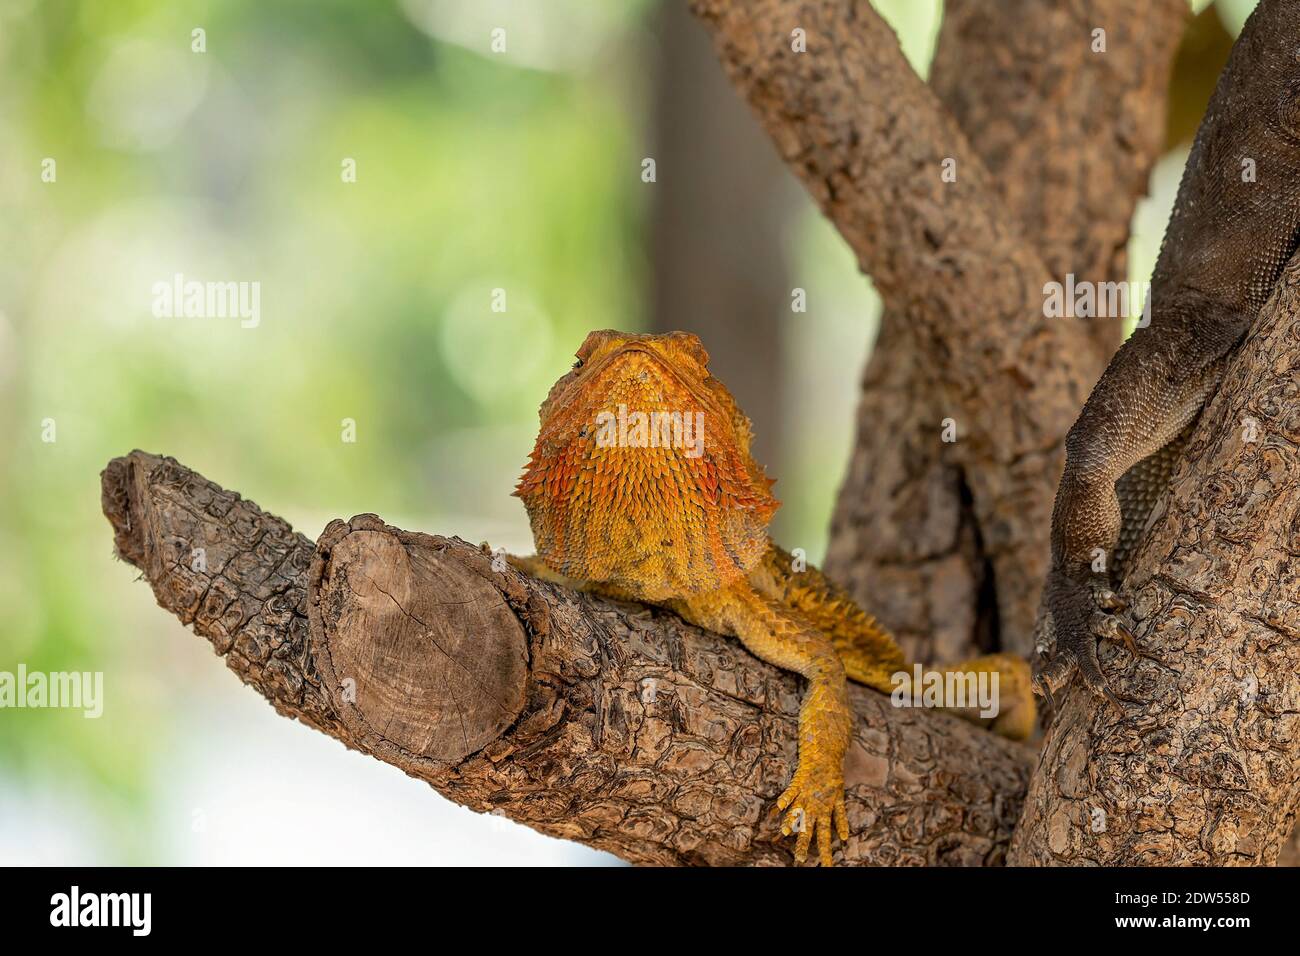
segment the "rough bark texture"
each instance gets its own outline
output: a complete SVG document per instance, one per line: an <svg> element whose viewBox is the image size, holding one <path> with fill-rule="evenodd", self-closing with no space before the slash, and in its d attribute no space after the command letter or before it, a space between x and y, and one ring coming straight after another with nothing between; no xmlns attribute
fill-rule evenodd
<svg viewBox="0 0 1300 956"><path fill-rule="evenodd" d="M207 639L241 680L257 688L282 715L294 717L316 729L337 736L346 732L324 692L308 650L306 582L315 545L284 522L169 459L135 452L110 462L102 475L102 508L113 528L116 555L142 571L160 605Z"/></svg>
<svg viewBox="0 0 1300 956"><path fill-rule="evenodd" d="M1230 366L1218 392L1202 415L1122 588L1132 607L1128 621L1141 647L1157 659L1129 662L1122 650L1109 649L1103 661L1118 692L1138 699L1122 714L1078 688L1068 694L1045 742L1011 858L1021 864L1124 864L1241 865L1273 863L1293 830L1300 791L1300 524L1300 258L1295 258Z"/></svg>
<svg viewBox="0 0 1300 956"><path fill-rule="evenodd" d="M371 514L329 524L316 547L282 521L167 458L137 452L111 461L103 475L103 501L120 556L140 569L161 605L210 641L232 670L280 711L431 784L440 793L475 810L498 812L547 834L577 840L644 864L789 864L793 855L770 810L795 767L801 680L756 660L732 641L686 625L670 614L617 604L540 583L458 539L399 531ZM859 719L845 768L851 838L835 854L843 864L985 864L1002 862L1020 807L1031 759L1026 751L945 714L895 709L884 696L856 688L852 697Z"/></svg>
<svg viewBox="0 0 1300 956"><path fill-rule="evenodd" d="M1146 191L1150 169L1163 148L1170 72L1189 11L1186 0L1001 0L948 0L930 82L997 180L1002 199L1056 279L1071 271L1081 278L1125 279L1126 251L1134 205ZM1103 363L1122 338L1119 322L1081 322L1080 332L1098 342ZM1093 29L1105 29L1105 53L1093 52Z"/></svg>
<svg viewBox="0 0 1300 956"><path fill-rule="evenodd" d="M1062 282L1066 273L1101 282L1125 278L1126 242L1133 210L1161 148L1170 66L1187 12L1183 0L1083 0L1067 4L1052 0L948 0L931 74L931 86L994 177L1001 210L1033 243L1052 278ZM943 390L945 371L904 311L888 307L864 378L855 447L835 511L826 568L907 642L918 659L956 660L978 650L1007 649L1029 654L1040 570L1045 567L1051 498L1062 458L1056 449L1052 465L1024 478L1042 482L1045 490L1026 496L1021 514L998 514L999 528L991 532L972 504L968 471L1004 467L1000 461L955 463L937 438L939 421L953 413L953 401ZM1081 357L1079 373L1091 385L1121 338L1121 322L1061 320L1064 344ZM1091 29L1107 29L1107 53L1092 52ZM983 356L968 353L964 359L992 374ZM994 335L1005 329L990 313L984 318ZM1005 550L996 562L990 544Z"/></svg>

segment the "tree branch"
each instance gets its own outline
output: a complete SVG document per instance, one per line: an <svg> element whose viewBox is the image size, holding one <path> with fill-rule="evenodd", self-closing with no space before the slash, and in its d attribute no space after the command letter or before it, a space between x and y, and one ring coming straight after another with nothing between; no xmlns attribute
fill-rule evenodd
<svg viewBox="0 0 1300 956"><path fill-rule="evenodd" d="M1294 257L1200 419L1121 590L1132 606L1129 624L1142 648L1157 658L1130 663L1122 650L1103 648L1103 662L1117 691L1143 700L1120 714L1076 683L1064 701L1040 756L1011 858L1018 864L1095 864L1256 865L1273 863L1293 829L1300 797L1300 569L1300 321L1300 262Z"/></svg>
<svg viewBox="0 0 1300 956"><path fill-rule="evenodd" d="M103 474L103 501L120 556L143 571L160 605L210 641L230 669L285 714L431 784L440 794L476 810L497 812L548 834L583 842L636 862L666 864L791 864L790 841L781 837L772 807L795 767L801 681L752 658L734 641L688 626L670 614L606 601L535 581L460 540L401 531L370 515L330 523L316 546L279 519L167 458L137 452L111 461ZM851 838L836 854L846 864L982 864L1002 861L1027 783L1029 752L948 715L895 709L884 696L855 687L852 698L859 719L845 768Z"/></svg>

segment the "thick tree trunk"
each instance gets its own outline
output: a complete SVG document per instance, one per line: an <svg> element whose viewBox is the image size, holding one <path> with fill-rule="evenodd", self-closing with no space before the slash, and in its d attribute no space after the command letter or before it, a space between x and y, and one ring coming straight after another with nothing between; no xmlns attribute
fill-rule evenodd
<svg viewBox="0 0 1300 956"><path fill-rule="evenodd" d="M1295 258L1204 412L1121 589L1131 603L1130 625L1140 646L1156 659L1128 662L1126 652L1109 647L1102 658L1117 692L1140 699L1120 713L1075 684L1053 724L1032 783L1012 858L1013 863L1239 865L1274 863L1292 831L1300 798L1300 435L1300 262Z"/></svg>
<svg viewBox="0 0 1300 956"><path fill-rule="evenodd" d="M427 782L445 796L476 810L499 813L548 834L589 844L638 863L791 865L791 840L781 837L772 806L794 770L802 680L752 658L736 642L686 625L673 615L605 601L538 582L460 540L400 531L370 515L330 523L316 546L281 520L169 459L137 452L110 462L103 475L103 500L120 556L141 570L161 605L210 641L232 670L281 712ZM843 864L985 864L1002 862L1019 812L1033 754L949 715L893 708L885 696L856 687L851 697L859 718L845 768L851 839L836 851Z"/></svg>

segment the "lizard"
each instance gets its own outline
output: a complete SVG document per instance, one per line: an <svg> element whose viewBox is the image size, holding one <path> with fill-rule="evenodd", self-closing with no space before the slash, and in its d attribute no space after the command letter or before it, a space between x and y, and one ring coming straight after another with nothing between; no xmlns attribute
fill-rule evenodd
<svg viewBox="0 0 1300 956"><path fill-rule="evenodd" d="M644 335L607 330L591 332L578 350L576 364L554 384L539 410L540 432L515 492L527 510L538 555L512 559L515 566L540 578L617 599L659 605L700 627L737 638L754 656L807 679L798 720L798 759L791 783L775 802L784 836L796 832L795 861L805 863L814 834L820 864L832 864L832 831L847 840L843 766L853 723L846 678L888 694L900 685L893 676L910 668L897 642L836 583L773 543L766 529L779 504L770 491L774 483L751 455L752 426L725 386L708 372L709 357L697 335L684 332ZM995 653L949 668L964 674L997 671L999 705L991 730L1022 739L1034 730L1035 708L1027 660Z"/></svg>
<svg viewBox="0 0 1300 956"><path fill-rule="evenodd" d="M1099 663L1098 640L1121 641L1132 656L1146 656L1120 617L1127 604L1116 590L1208 397L1214 393L1228 361L1256 318L1300 239L1300 4L1293 0L1260 0L1237 39L1194 139L1152 278L1150 322L1136 329L1112 357L1066 437L1066 463L1057 489L1051 525L1051 558L1036 629L1035 692L1049 700L1077 676L1092 693L1123 709L1122 697L1114 692Z"/></svg>

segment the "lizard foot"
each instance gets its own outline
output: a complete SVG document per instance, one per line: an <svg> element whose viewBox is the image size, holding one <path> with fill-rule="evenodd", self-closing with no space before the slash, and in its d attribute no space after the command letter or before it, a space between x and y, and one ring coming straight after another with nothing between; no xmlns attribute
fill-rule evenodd
<svg viewBox="0 0 1300 956"><path fill-rule="evenodd" d="M785 836L796 834L795 861L805 863L814 834L816 838L819 861L822 866L833 866L831 850L832 827L842 842L849 837L841 760L801 756L798 768L790 785L777 801L777 809L786 813L780 829Z"/></svg>
<svg viewBox="0 0 1300 956"><path fill-rule="evenodd" d="M1052 694L1067 686L1075 673L1094 695L1107 700L1122 712L1124 703L1145 703L1139 699L1118 694L1111 687L1100 665L1098 654L1098 640L1121 642L1133 658L1155 658L1139 648L1133 635L1116 615L1127 608L1126 602L1106 585L1080 583L1061 576L1055 581L1047 612L1052 617L1050 630L1055 634L1056 646L1049 660L1044 663L1040 655L1033 681L1034 692L1052 704Z"/></svg>

